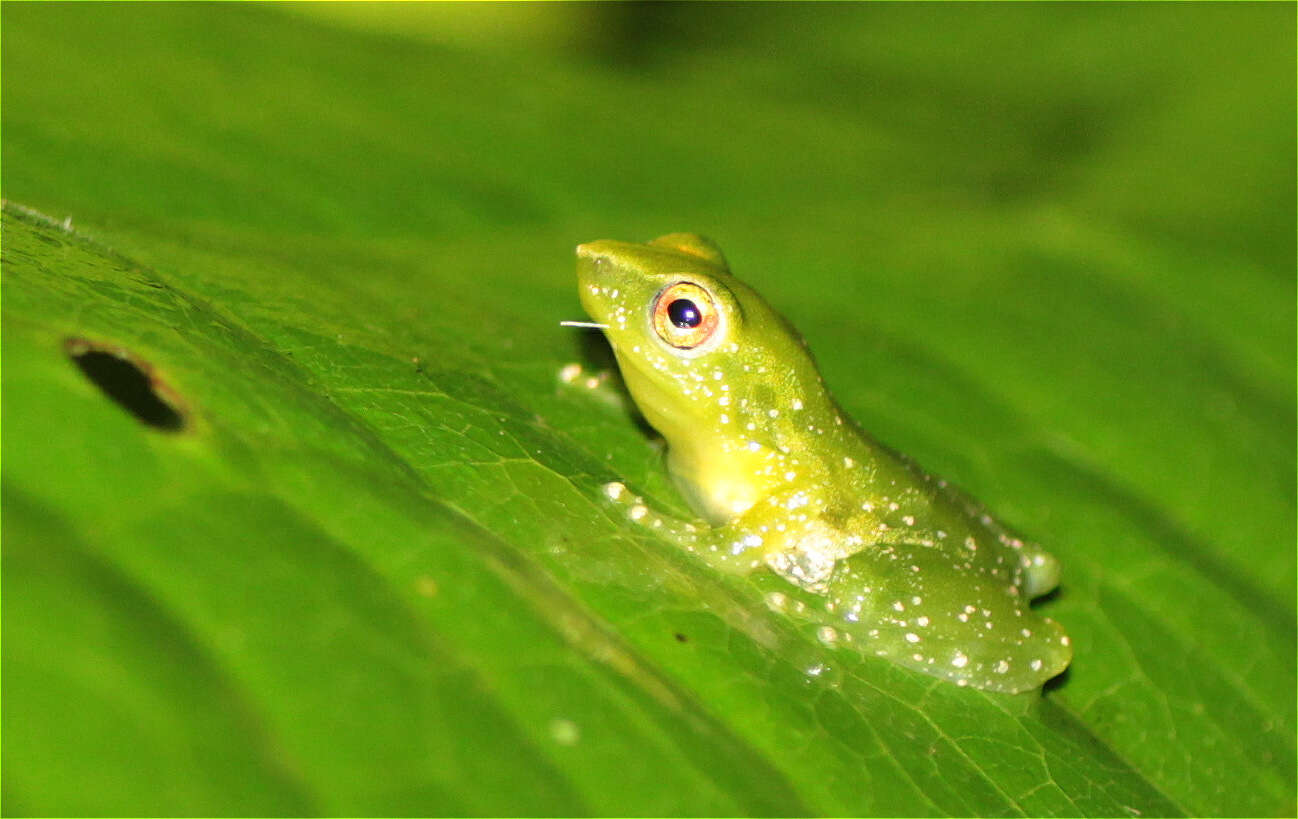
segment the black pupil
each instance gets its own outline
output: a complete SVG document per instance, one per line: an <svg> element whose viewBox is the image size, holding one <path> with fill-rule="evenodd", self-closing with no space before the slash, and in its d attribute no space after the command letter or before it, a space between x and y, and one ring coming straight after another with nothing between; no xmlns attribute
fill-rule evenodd
<svg viewBox="0 0 1298 819"><path fill-rule="evenodd" d="M667 309L668 316L674 326L683 329L698 327L702 322L702 314L694 303L687 299L677 299L670 303Z"/></svg>

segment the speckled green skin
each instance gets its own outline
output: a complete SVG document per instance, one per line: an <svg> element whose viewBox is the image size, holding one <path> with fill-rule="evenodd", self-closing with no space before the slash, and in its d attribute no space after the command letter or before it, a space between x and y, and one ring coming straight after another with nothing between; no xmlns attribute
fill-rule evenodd
<svg viewBox="0 0 1298 819"><path fill-rule="evenodd" d="M802 338L755 292L730 274L721 252L707 240L691 234L670 234L647 244L599 240L577 248L580 300L594 321L603 323L630 393L647 420L667 439L669 470L691 505L707 522L677 521L651 510L618 483L605 490L638 523L649 526L723 570L746 573L763 565L796 585L825 597L826 632L865 651L961 685L1012 693L1034 689L1063 670L1072 658L1069 640L1057 623L1030 610L1027 600L1052 590L1058 582L1058 562L1038 547L1014 537L975 502L872 439L844 416L827 391ZM650 319L655 296L665 287L681 281L693 282L712 294L722 322L711 341L693 350L677 350L659 338Z"/></svg>

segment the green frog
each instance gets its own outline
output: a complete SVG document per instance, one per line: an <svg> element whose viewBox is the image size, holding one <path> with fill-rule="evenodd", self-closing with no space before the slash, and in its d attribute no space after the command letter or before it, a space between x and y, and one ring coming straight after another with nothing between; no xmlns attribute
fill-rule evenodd
<svg viewBox="0 0 1298 819"><path fill-rule="evenodd" d="M1033 690L1068 666L1073 651L1061 626L1029 609L1029 601L1057 587L1059 562L1038 546L1019 538L965 494L869 436L848 418L830 395L802 338L759 294L732 275L720 249L705 237L681 232L642 243L600 240L577 247L580 300L593 322L569 322L604 330L629 393L644 417L667 440L669 473L700 520L681 520L651 509L620 482L606 485L605 493L627 516L722 571L743 574L764 568L824 600L824 631L840 635L862 651L964 686L1009 693Z"/></svg>

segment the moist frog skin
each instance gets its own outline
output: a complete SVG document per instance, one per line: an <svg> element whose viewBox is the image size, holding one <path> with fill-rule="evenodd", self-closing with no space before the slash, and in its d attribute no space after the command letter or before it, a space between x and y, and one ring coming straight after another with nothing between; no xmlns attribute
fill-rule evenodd
<svg viewBox="0 0 1298 819"><path fill-rule="evenodd" d="M646 243L599 240L577 247L580 300L593 322L603 327L633 401L667 443L669 473L700 520L679 520L650 509L620 483L606 485L605 492L632 519L723 571L744 574L763 568L825 599L825 624L843 633L860 650L961 685L1011 693L1032 690L1062 671L1072 659L1069 640L1059 625L1029 608L1029 600L1053 590L1059 581L1059 562L1039 547L1018 538L969 497L871 438L845 415L828 392L800 335L761 296L731 274L719 248L695 234L671 234Z"/></svg>

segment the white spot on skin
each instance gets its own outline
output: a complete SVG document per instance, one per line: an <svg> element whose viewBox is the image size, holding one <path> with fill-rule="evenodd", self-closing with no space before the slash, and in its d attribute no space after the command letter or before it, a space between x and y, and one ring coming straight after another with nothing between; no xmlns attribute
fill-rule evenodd
<svg viewBox="0 0 1298 819"><path fill-rule="evenodd" d="M643 518L647 514L648 510L644 505L637 504L630 509L629 513L630 519L637 521Z"/></svg>
<svg viewBox="0 0 1298 819"><path fill-rule="evenodd" d="M794 411L798 411L803 409L803 402L799 399L795 398L792 402L791 406Z"/></svg>
<svg viewBox="0 0 1298 819"><path fill-rule="evenodd" d="M776 418L779 414L779 409L771 408L768 412L768 416L771 418Z"/></svg>
<svg viewBox="0 0 1298 819"><path fill-rule="evenodd" d="M916 625L923 627L927 627L930 622L929 618L926 616L921 616L916 619Z"/></svg>
<svg viewBox="0 0 1298 819"><path fill-rule="evenodd" d="M966 666L968 662L968 657L962 653L957 652L951 661L951 665L957 668L962 668Z"/></svg>
<svg viewBox="0 0 1298 819"><path fill-rule="evenodd" d="M1036 671L1040 671L1043 666L1042 660L1038 659L1032 659L1029 664L1031 670Z"/></svg>
<svg viewBox="0 0 1298 819"><path fill-rule="evenodd" d="M579 377L582 371L581 365L576 363L571 363L560 369L560 379L566 383L571 383Z"/></svg>
<svg viewBox="0 0 1298 819"><path fill-rule="evenodd" d="M904 605L901 601L893 601L892 607L895 611L902 612L906 609Z"/></svg>
<svg viewBox="0 0 1298 819"><path fill-rule="evenodd" d="M612 482L604 485L603 489L607 497L614 501L619 500L626 489L625 485L619 482Z"/></svg>
<svg viewBox="0 0 1298 819"><path fill-rule="evenodd" d="M905 640L910 643L914 644L920 642L921 638L916 634L911 632L905 634Z"/></svg>
<svg viewBox="0 0 1298 819"><path fill-rule="evenodd" d="M1009 664L1007 660L1001 659L993 669L995 673L1004 674L1008 672L1009 668Z"/></svg>

